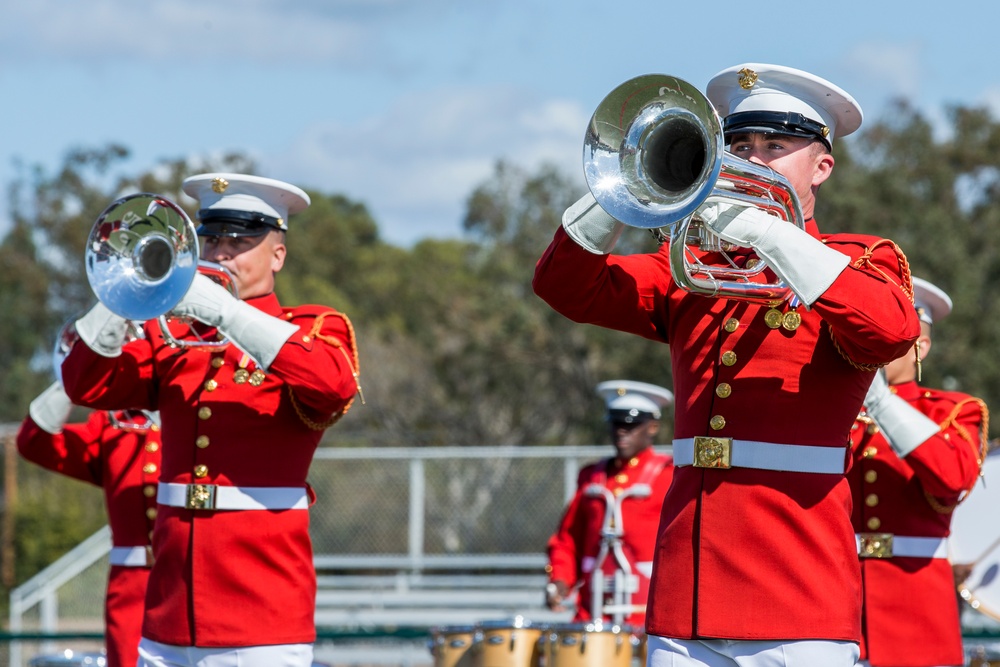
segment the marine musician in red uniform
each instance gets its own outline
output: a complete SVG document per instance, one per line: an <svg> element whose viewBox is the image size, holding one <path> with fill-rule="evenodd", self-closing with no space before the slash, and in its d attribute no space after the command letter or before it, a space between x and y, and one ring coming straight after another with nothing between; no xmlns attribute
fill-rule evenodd
<svg viewBox="0 0 1000 667"><path fill-rule="evenodd" d="M578 475L577 491L565 510L557 530L548 541L546 604L551 610L562 611L568 599L576 598L574 622L619 620L636 628L643 628L656 533L662 501L672 478L672 457L653 451L663 411L672 404L673 394L665 388L641 382L620 380L600 383L596 390L605 399L610 433L615 455L584 467ZM595 600L595 568L599 571L598 596ZM614 605L631 608L608 611ZM614 585L624 588L617 595Z"/></svg>
<svg viewBox="0 0 1000 667"><path fill-rule="evenodd" d="M82 341L72 348L62 365L64 383L73 401L93 407L129 406L161 411L163 428L163 462L157 496L158 510L153 542L155 559L148 586L139 662L140 667L239 665L247 667L282 665L307 667L312 664L316 584L307 510L314 498L305 478L323 430L347 410L359 389L357 353L352 326L344 315L325 306L282 307L274 293L274 276L285 263L288 216L306 208L310 199L301 189L277 180L246 175L214 173L186 178L183 191L198 200L202 258L223 265L233 275L239 299L200 272L172 314L198 320L192 325L177 317L168 324L175 339L191 341L195 329L206 341L222 337L231 343L221 348L175 348L166 343L157 321L147 323L145 339L124 344L124 323L100 303L75 324Z"/></svg>
<svg viewBox="0 0 1000 667"><path fill-rule="evenodd" d="M910 352L891 362L874 380L853 433L853 465L848 475L854 498L853 522L858 538L864 592L862 658L870 667L927 667L965 665L960 617L948 547L952 511L975 486L988 448L988 408L982 400L963 393L919 386L918 359ZM931 349L933 327L951 312L952 302L948 294L928 281L913 277L915 305L921 322L921 334L917 341L919 361L923 361Z"/></svg>
<svg viewBox="0 0 1000 667"><path fill-rule="evenodd" d="M105 639L108 667L134 667L137 662L146 587L152 562L151 539L156 511L156 490L160 461L160 431L155 415L129 411L93 411L84 423L66 423L73 405L59 382L55 382L31 402L28 415L21 424L16 441L21 457L46 469L102 488L112 537L109 572L105 602Z"/></svg>
<svg viewBox="0 0 1000 667"><path fill-rule="evenodd" d="M763 261L767 268L754 279L782 282L795 296L777 305L693 294L680 289L671 276L669 250L625 256L610 254L624 226L587 195L565 212L562 225L535 268L535 292L556 310L574 321L625 331L669 344L675 400L674 480L663 502L647 609L648 663L651 667L721 665L807 667L850 667L857 661L861 631L861 580L851 516L851 493L846 477L851 429L877 368L912 350L919 331L905 258L893 242L870 235L821 234L813 215L817 191L833 172L832 141L859 128L862 110L849 94L827 81L806 72L776 65L746 64L724 70L711 79L706 94L724 120L723 132L731 154L770 167L788 179L799 199L806 230L762 211L711 201L698 211L707 229L744 250L733 253L736 265Z"/></svg>

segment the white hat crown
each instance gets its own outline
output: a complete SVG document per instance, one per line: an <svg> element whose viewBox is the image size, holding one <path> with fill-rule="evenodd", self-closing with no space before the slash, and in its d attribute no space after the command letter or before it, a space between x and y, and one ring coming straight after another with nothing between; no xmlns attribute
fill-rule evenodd
<svg viewBox="0 0 1000 667"><path fill-rule="evenodd" d="M863 112L857 101L845 91L827 80L804 71L784 66L759 63L745 63L722 70L711 79L706 89L707 96L722 118L750 112L771 112L799 114L822 127L821 137L831 146L835 136L847 136L859 128L863 119Z"/></svg>
<svg viewBox="0 0 1000 667"><path fill-rule="evenodd" d="M252 175L229 173L208 173L192 176L184 180L182 187L185 193L199 201L201 211L227 210L262 214L282 221L278 228L284 229L289 215L300 212L310 205L310 198L301 188L279 180Z"/></svg>
<svg viewBox="0 0 1000 667"><path fill-rule="evenodd" d="M595 390L604 399L608 411L634 411L650 414L658 420L661 416L663 409L673 404L673 393L660 386L642 382L625 380L613 380L600 383Z"/></svg>
<svg viewBox="0 0 1000 667"><path fill-rule="evenodd" d="M912 278L914 301L914 305L921 321L930 324L934 324L949 315L953 307L952 301L948 294L940 288L926 280L914 276Z"/></svg>

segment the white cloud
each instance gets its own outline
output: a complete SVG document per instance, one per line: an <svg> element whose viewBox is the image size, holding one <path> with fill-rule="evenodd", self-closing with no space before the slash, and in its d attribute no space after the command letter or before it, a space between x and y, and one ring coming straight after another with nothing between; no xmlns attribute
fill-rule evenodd
<svg viewBox="0 0 1000 667"><path fill-rule="evenodd" d="M307 126L286 153L261 159L264 165L301 184L327 192L338 192L365 203L374 215L385 238L404 245L426 236L451 237L459 235L465 202L473 189L488 178L498 157L531 170L550 162L574 175L580 173L584 129L589 118L575 103L560 100L528 99L513 89L489 88L426 91L401 97L384 113L351 125L335 122Z"/></svg>
<svg viewBox="0 0 1000 667"><path fill-rule="evenodd" d="M920 66L925 50L924 45L916 40L904 42L893 42L885 40L868 40L855 43L846 54L845 61L851 69L852 89L868 91L868 96L880 104L889 98L902 97L913 98L919 95L926 84L926 70ZM856 97L862 97L859 92Z"/></svg>

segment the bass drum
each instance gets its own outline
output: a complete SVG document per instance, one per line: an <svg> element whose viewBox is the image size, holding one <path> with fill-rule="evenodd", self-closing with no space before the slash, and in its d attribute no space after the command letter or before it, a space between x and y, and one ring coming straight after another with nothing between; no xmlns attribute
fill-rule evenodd
<svg viewBox="0 0 1000 667"><path fill-rule="evenodd" d="M987 455L983 465L983 474L967 498L955 510L952 517L950 543L950 561L955 569L959 592L972 608L995 620L1000 621L1000 524L996 519L996 508L1000 506L1000 449Z"/></svg>

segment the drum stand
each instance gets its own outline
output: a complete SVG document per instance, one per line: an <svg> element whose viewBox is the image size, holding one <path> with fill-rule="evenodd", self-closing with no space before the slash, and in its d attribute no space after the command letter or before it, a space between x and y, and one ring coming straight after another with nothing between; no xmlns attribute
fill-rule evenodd
<svg viewBox="0 0 1000 667"><path fill-rule="evenodd" d="M605 515L601 533L601 544L591 576L592 599L591 604L591 615L596 622L609 617L615 625L622 625L625 618L633 613L644 611L646 604L638 605L632 604L632 597L639 589L639 578L632 570L622 548L622 538L624 534L621 505L626 498L644 498L651 495L651 487L646 484L636 484L626 489L617 497L609 490L600 484L591 484L586 489L585 494L592 497L603 497L605 501ZM604 575L603 564L610 554L614 558L615 570L612 575ZM612 602L605 605L605 591L610 590Z"/></svg>

